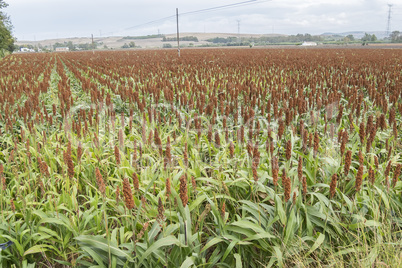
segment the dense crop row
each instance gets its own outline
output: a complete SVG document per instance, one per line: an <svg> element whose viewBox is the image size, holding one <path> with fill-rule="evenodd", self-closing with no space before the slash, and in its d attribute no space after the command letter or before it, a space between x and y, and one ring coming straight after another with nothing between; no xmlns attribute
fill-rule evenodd
<svg viewBox="0 0 402 268"><path fill-rule="evenodd" d="M15 244L0 254L5 266L35 263L41 267L64 266L167 267L245 267L311 265L354 263L362 266L383 263L400 264L401 245L402 185L401 181L402 50L346 49L249 49L185 50L179 59L174 51L147 51L12 55L0 62L0 158L1 204L0 243L12 240Z"/></svg>

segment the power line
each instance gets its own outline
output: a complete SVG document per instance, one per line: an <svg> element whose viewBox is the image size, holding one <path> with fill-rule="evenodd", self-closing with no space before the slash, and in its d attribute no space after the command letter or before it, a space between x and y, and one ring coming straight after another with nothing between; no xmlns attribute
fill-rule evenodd
<svg viewBox="0 0 402 268"><path fill-rule="evenodd" d="M178 14L181 16L192 15L196 14L209 12L213 11L226 9L249 5L260 4L260 3L272 1L273 0L247 0L249 1L244 1L220 6L202 9L186 12ZM167 20L172 19L176 17L176 15L173 15L154 20L144 23L133 26L120 31L119 32L138 28L163 22Z"/></svg>
<svg viewBox="0 0 402 268"><path fill-rule="evenodd" d="M182 13L179 15L184 15L195 14L212 11L220 9L226 9L235 7L248 5L257 4L270 1L270 0L261 1L255 0L248 0L250 1L245 1L221 6L208 8L204 9Z"/></svg>
<svg viewBox="0 0 402 268"><path fill-rule="evenodd" d="M129 30L142 27L144 26L153 24L165 21L169 19L177 17L175 16L177 15L174 15L170 16L159 19L148 22L134 26L124 29L125 30Z"/></svg>

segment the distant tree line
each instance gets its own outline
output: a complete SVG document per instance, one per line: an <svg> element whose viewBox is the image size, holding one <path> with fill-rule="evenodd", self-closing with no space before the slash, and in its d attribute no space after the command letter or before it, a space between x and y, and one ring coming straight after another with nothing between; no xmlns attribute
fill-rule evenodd
<svg viewBox="0 0 402 268"><path fill-rule="evenodd" d="M390 36L391 42L394 43L402 43L402 33L399 31L393 31Z"/></svg>
<svg viewBox="0 0 402 268"><path fill-rule="evenodd" d="M137 36L126 36L122 38L125 39L132 40L141 39L146 39L157 38L164 37L164 35L159 34L155 34L153 35Z"/></svg>
<svg viewBox="0 0 402 268"><path fill-rule="evenodd" d="M135 48L136 46L134 42L132 40L131 42L127 43L129 44L125 43L124 44L122 47L124 49L131 48Z"/></svg>
<svg viewBox="0 0 402 268"><path fill-rule="evenodd" d="M182 41L189 41L198 42L198 38L194 36L183 36L185 37L180 37L179 40ZM177 41L177 37L168 38L165 36L163 36L162 40L163 42L172 41Z"/></svg>
<svg viewBox="0 0 402 268"><path fill-rule="evenodd" d="M324 37L320 36L314 36L310 34L306 33L305 35L301 34L286 36L273 36L251 37L240 37L242 38L234 37L229 37L225 38L219 37L208 39L206 40L213 43L219 43L229 45L236 45L236 43L242 43L246 45L250 43L263 44L288 43L298 43L306 41L324 41Z"/></svg>
<svg viewBox="0 0 402 268"><path fill-rule="evenodd" d="M238 38L236 37L226 37L228 38L220 37L214 37L216 38L211 38L206 40L206 41L214 43L223 43L221 44L233 43L237 42Z"/></svg>
<svg viewBox="0 0 402 268"><path fill-rule="evenodd" d="M25 45L15 45L14 47L14 51L21 51L22 48L26 48L30 50L32 50L36 52L40 51L44 51L48 50L45 48L40 44L39 44L36 46L28 44L23 44Z"/></svg>
<svg viewBox="0 0 402 268"><path fill-rule="evenodd" d="M53 45L53 49L55 50L56 48L63 47L68 47L70 52L71 51L88 50L96 49L98 44L96 42L92 44L92 43L77 44L73 44L72 41L68 41L70 42L66 42L60 43L58 42Z"/></svg>

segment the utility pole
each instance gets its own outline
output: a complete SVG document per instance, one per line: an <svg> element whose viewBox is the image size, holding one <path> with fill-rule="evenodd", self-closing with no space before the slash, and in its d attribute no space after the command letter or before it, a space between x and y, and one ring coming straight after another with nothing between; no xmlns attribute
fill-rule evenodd
<svg viewBox="0 0 402 268"><path fill-rule="evenodd" d="M388 38L389 36L390 28L391 14L391 10L393 5L392 4L388 4L389 9L388 12L388 18L387 25L387 29L386 34Z"/></svg>
<svg viewBox="0 0 402 268"><path fill-rule="evenodd" d="M237 38L240 46L240 21L242 20L238 19L237 19L238 37Z"/></svg>
<svg viewBox="0 0 402 268"><path fill-rule="evenodd" d="M177 29L177 36L178 52L178 57L180 57L180 49L179 34L179 28L178 13L178 8L176 8L176 13Z"/></svg>
<svg viewBox="0 0 402 268"><path fill-rule="evenodd" d="M94 45L94 43L93 34L91 34L92 45Z"/></svg>

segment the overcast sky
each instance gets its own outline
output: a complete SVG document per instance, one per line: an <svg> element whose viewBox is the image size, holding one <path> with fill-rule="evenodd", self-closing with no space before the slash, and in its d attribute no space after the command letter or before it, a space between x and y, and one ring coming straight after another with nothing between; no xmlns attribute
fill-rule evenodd
<svg viewBox="0 0 402 268"><path fill-rule="evenodd" d="M185 0L148 0L143 1L133 0L5 0L10 6L4 11L10 15L14 28L14 34L18 40L40 40L54 38L94 36L115 36L157 34L158 30L162 34L172 33L176 31L175 17L163 21L138 27L134 27L148 22L175 15L175 7L179 8L179 13L242 2L248 0L214 0L193 1ZM237 33L238 29L238 20L240 20L240 33L271 33L292 34L303 33L320 34L326 32L368 31L385 31L387 26L388 5L392 0L280 0L264 1L258 0L256 4L233 7L195 14L180 16L180 32L204 32ZM394 5L392 11L391 30L402 30L402 0L393 0Z"/></svg>

